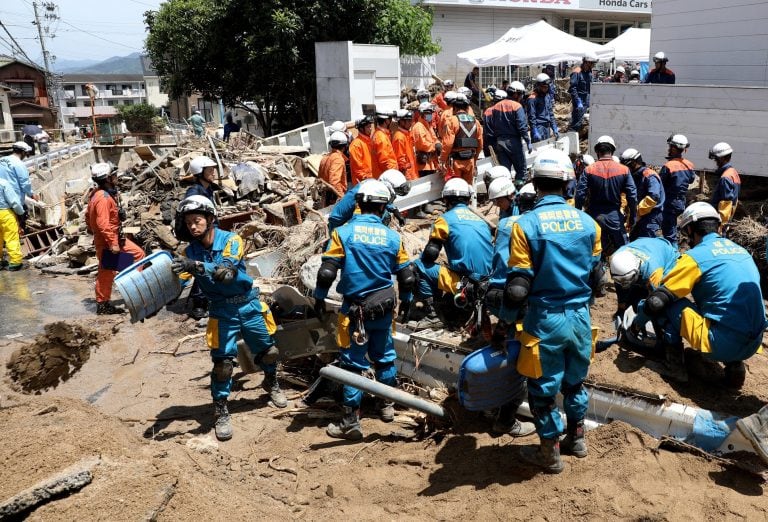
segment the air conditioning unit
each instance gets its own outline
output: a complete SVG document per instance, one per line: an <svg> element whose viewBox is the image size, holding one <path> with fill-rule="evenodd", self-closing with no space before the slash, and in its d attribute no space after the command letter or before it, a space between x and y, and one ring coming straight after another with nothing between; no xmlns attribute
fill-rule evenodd
<svg viewBox="0 0 768 522"><path fill-rule="evenodd" d="M0 129L0 142L5 143L12 143L16 141L15 132L12 130Z"/></svg>

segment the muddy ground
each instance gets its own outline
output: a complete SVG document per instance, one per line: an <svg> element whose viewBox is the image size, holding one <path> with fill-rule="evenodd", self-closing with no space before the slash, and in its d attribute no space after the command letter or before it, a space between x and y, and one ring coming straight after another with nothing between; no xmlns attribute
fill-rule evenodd
<svg viewBox="0 0 768 522"><path fill-rule="evenodd" d="M0 332L0 360L4 375L0 388L0 425L4 436L0 451L0 501L83 459L97 457L92 483L75 494L48 503L29 513L29 520L134 520L155 517L159 520L325 519L376 520L571 520L575 519L678 520L763 520L768 518L765 484L754 475L696 455L659 450L659 442L628 425L617 422L587 433L590 454L585 460L565 456L566 470L562 475L548 476L520 462L520 448L538 443L535 436L521 439L488 435L489 422L472 413L457 429L418 439L412 414L402 411L391 425L369 416L364 419L365 440L357 445L327 438L324 428L335 409L275 409L259 386L261 375L239 375L231 400L235 437L223 444L213 438L209 386L210 363L202 337L184 342L175 356L168 354L183 336L201 331L187 317L168 311L137 325L121 318L98 318L93 314L92 281L86 278L51 278L27 271L24 281L8 279L18 275L0 271L0 285L25 285L31 294L43 287L65 289L72 304L65 312L70 329L57 325L43 333L44 315L36 331L45 337L9 339L20 312L0 304L7 321ZM593 380L667 395L671 400L738 415L750 414L768 400L768 362L764 354L751 358L745 388L738 394L699 380L683 385L669 383L635 353L614 347L597 355L590 376ZM50 348L80 354L57 387L26 394L19 383L27 383L27 392L39 385L26 378L14 383L5 365L21 347L28 355L47 343ZM595 322L607 331L615 304L611 295L596 302L593 312ZM304 389L298 375L282 373L289 398L296 400Z"/></svg>

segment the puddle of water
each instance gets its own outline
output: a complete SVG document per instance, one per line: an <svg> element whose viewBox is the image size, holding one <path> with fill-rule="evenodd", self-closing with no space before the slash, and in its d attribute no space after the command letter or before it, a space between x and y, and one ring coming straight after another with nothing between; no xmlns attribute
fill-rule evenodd
<svg viewBox="0 0 768 522"><path fill-rule="evenodd" d="M0 339L10 335L21 333L24 338L30 338L34 335L43 331L44 324L48 322L92 314L96 311L93 289L93 284L90 280L47 276L35 269L24 269L18 272L0 271Z"/></svg>

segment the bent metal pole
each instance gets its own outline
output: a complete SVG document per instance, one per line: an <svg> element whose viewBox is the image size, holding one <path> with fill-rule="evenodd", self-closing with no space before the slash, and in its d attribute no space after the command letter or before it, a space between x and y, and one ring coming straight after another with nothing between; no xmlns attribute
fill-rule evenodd
<svg viewBox="0 0 768 522"><path fill-rule="evenodd" d="M331 365L323 367L320 371L320 375L328 379L357 388L372 395L385 399L393 401L399 404L422 412L436 417L443 418L446 416L444 409L440 406L434 403L421 399L406 392L372 380L359 375Z"/></svg>

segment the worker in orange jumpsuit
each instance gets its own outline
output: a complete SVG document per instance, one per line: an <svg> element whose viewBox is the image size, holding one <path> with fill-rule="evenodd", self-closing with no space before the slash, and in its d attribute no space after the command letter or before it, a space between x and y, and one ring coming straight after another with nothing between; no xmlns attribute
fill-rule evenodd
<svg viewBox="0 0 768 522"><path fill-rule="evenodd" d="M436 131L438 137L442 138L446 121L453 115L454 110L453 103L458 95L455 91L450 91L445 94L444 100L448 107L439 113L439 121L437 125Z"/></svg>
<svg viewBox="0 0 768 522"><path fill-rule="evenodd" d="M416 164L414 152L414 145L410 130L413 124L413 112L403 109L397 110L397 120L398 126L393 135L392 143L398 166L396 169L403 173L407 180L411 181L419 178L416 168Z"/></svg>
<svg viewBox="0 0 768 522"><path fill-rule="evenodd" d="M90 196L86 213L86 221L88 228L94 235L94 244L99 262L95 289L98 315L123 313L126 311L116 307L110 303L113 283L117 270L103 267L103 257L105 249L114 254L127 253L133 257L133 262L137 262L145 257L144 251L131 241L122 236L121 221L125 218L123 209L119 206L119 197L116 186L117 180L116 170L108 163L96 163L91 166L92 179L98 186Z"/></svg>
<svg viewBox="0 0 768 522"><path fill-rule="evenodd" d="M348 143L346 133L337 131L331 134L329 144L331 152L323 156L319 166L318 176L329 185L332 190L326 190L323 207L330 206L343 197L347 190L346 166L347 158L343 152L346 148Z"/></svg>
<svg viewBox="0 0 768 522"><path fill-rule="evenodd" d="M420 118L411 126L411 135L414 147L416 163L416 167L419 177L423 177L432 174L438 170L438 157L442 146L431 127L431 122L434 117L434 108L429 102L424 102L419 107Z"/></svg>
<svg viewBox="0 0 768 522"><path fill-rule="evenodd" d="M372 140L373 146L373 178L378 179L382 172L392 169L397 170L398 166L397 161L392 144L390 132L391 115L387 113L376 111L376 128L374 131Z"/></svg>
<svg viewBox="0 0 768 522"><path fill-rule="evenodd" d="M356 185L365 179L374 178L373 165L373 144L371 138L373 130L373 121L368 115L356 121L356 127L358 131L358 136L353 140L349 146L349 156L351 175L351 186Z"/></svg>
<svg viewBox="0 0 768 522"><path fill-rule="evenodd" d="M441 111L448 108L448 104L446 103L444 98L446 93L453 90L454 86L454 82L451 80L445 80L443 83L443 90L436 95L433 100L433 104L437 106Z"/></svg>
<svg viewBox="0 0 768 522"><path fill-rule="evenodd" d="M469 101L463 94L459 94L454 101L454 116L447 120L442 138L442 151L440 155L440 163L453 171L452 175L446 172L446 180L452 177L462 177L470 186L474 186L474 178L476 166L476 159L482 150L483 142L483 136L482 127L476 119L467 112Z"/></svg>

